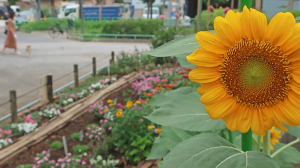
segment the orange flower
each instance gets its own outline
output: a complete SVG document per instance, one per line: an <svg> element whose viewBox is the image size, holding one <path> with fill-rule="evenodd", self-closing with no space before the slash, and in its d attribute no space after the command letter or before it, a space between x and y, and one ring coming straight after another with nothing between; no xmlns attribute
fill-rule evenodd
<svg viewBox="0 0 300 168"><path fill-rule="evenodd" d="M168 84L163 84L163 87L166 87L167 85Z"/></svg>
<svg viewBox="0 0 300 168"><path fill-rule="evenodd" d="M186 68L186 71L191 71L193 69L189 68Z"/></svg>
<svg viewBox="0 0 300 168"><path fill-rule="evenodd" d="M104 109L103 112L105 113L109 111L108 109Z"/></svg>
<svg viewBox="0 0 300 168"><path fill-rule="evenodd" d="M131 128L134 128L134 125L131 125Z"/></svg>
<svg viewBox="0 0 300 168"><path fill-rule="evenodd" d="M148 100L150 99L147 99L143 101L147 102L150 101Z"/></svg>
<svg viewBox="0 0 300 168"><path fill-rule="evenodd" d="M171 86L170 88L169 86L168 90L172 90Z"/></svg>
<svg viewBox="0 0 300 168"><path fill-rule="evenodd" d="M116 117L120 118L121 116L122 118L122 114L123 114L120 108L119 110L116 114Z"/></svg>
<svg viewBox="0 0 300 168"><path fill-rule="evenodd" d="M143 95L146 95L148 93L144 92L143 91Z"/></svg>
<svg viewBox="0 0 300 168"><path fill-rule="evenodd" d="M170 84L167 86L172 87L173 87L173 84Z"/></svg>
<svg viewBox="0 0 300 168"><path fill-rule="evenodd" d="M155 90L159 90L159 87L156 87Z"/></svg>
<svg viewBox="0 0 300 168"><path fill-rule="evenodd" d="M159 87L162 85L158 84L156 85Z"/></svg>
<svg viewBox="0 0 300 168"><path fill-rule="evenodd" d="M137 100L136 103L137 104L141 104L141 101Z"/></svg>
<svg viewBox="0 0 300 168"><path fill-rule="evenodd" d="M154 128L154 126L150 125L148 127L149 131L150 130Z"/></svg>
<svg viewBox="0 0 300 168"><path fill-rule="evenodd" d="M161 90L164 88L162 87L158 88Z"/></svg>
<svg viewBox="0 0 300 168"><path fill-rule="evenodd" d="M147 96L150 97L153 95L150 93L148 93Z"/></svg>
<svg viewBox="0 0 300 168"><path fill-rule="evenodd" d="M159 134L161 133L161 129L160 128L156 128L158 129L155 129L155 132Z"/></svg>
<svg viewBox="0 0 300 168"><path fill-rule="evenodd" d="M188 85L188 82L186 82L185 85Z"/></svg>
<svg viewBox="0 0 300 168"><path fill-rule="evenodd" d="M148 82L148 86L151 86L153 84L149 83Z"/></svg>

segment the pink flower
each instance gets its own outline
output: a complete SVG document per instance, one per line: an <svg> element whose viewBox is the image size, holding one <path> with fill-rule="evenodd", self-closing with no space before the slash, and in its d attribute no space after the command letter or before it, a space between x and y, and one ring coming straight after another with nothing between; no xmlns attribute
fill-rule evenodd
<svg viewBox="0 0 300 168"><path fill-rule="evenodd" d="M76 162L81 162L81 159L76 159Z"/></svg>
<svg viewBox="0 0 300 168"><path fill-rule="evenodd" d="M139 119L139 122L143 122L143 119Z"/></svg>
<svg viewBox="0 0 300 168"><path fill-rule="evenodd" d="M108 120L104 120L105 124L107 121Z"/></svg>
<svg viewBox="0 0 300 168"><path fill-rule="evenodd" d="M131 109L134 110L134 108Z"/></svg>
<svg viewBox="0 0 300 168"><path fill-rule="evenodd" d="M95 135L95 138L98 138L98 135Z"/></svg>
<svg viewBox="0 0 300 168"><path fill-rule="evenodd" d="M166 83L167 81L167 79L163 79L162 81L161 79L161 82Z"/></svg>
<svg viewBox="0 0 300 168"><path fill-rule="evenodd" d="M90 134L88 133L84 134L87 136Z"/></svg>
<svg viewBox="0 0 300 168"><path fill-rule="evenodd" d="M57 166L59 166L59 163L54 164Z"/></svg>
<svg viewBox="0 0 300 168"><path fill-rule="evenodd" d="M39 160L39 157L36 157L33 159L38 160Z"/></svg>
<svg viewBox="0 0 300 168"><path fill-rule="evenodd" d="M142 106L140 106L140 109L142 109Z"/></svg>
<svg viewBox="0 0 300 168"><path fill-rule="evenodd" d="M109 127L108 130L111 130L112 128L113 127Z"/></svg>
<svg viewBox="0 0 300 168"><path fill-rule="evenodd" d="M210 10L210 12L214 12L215 9L211 4L209 8Z"/></svg>
<svg viewBox="0 0 300 168"><path fill-rule="evenodd" d="M94 137L94 135L90 135L89 137L90 139Z"/></svg>
<svg viewBox="0 0 300 168"><path fill-rule="evenodd" d="M37 161L37 164L42 164L40 163L44 162L43 158L42 160Z"/></svg>
<svg viewBox="0 0 300 168"><path fill-rule="evenodd" d="M187 79L189 76L190 75L187 74L183 75L183 78Z"/></svg>
<svg viewBox="0 0 300 168"><path fill-rule="evenodd" d="M91 90L91 87L87 88L90 90Z"/></svg>
<svg viewBox="0 0 300 168"><path fill-rule="evenodd" d="M6 135L7 133L8 135L12 133L12 131L10 129L6 131Z"/></svg>
<svg viewBox="0 0 300 168"><path fill-rule="evenodd" d="M225 8L224 8L223 12L225 16L227 13L230 9L231 8L227 7Z"/></svg>
<svg viewBox="0 0 300 168"><path fill-rule="evenodd" d="M46 154L48 152L44 150L43 152L42 150L42 154Z"/></svg>
<svg viewBox="0 0 300 168"><path fill-rule="evenodd" d="M89 109L88 112L91 112L92 110L93 109Z"/></svg>
<svg viewBox="0 0 300 168"><path fill-rule="evenodd" d="M86 128L89 130L92 128L88 127Z"/></svg>
<svg viewBox="0 0 300 168"><path fill-rule="evenodd" d="M98 135L101 135L101 132L98 132Z"/></svg>
<svg viewBox="0 0 300 168"><path fill-rule="evenodd" d="M102 120L101 118L100 123L103 122L103 118Z"/></svg>
<svg viewBox="0 0 300 168"><path fill-rule="evenodd" d="M68 156L71 156L73 154L69 153L68 152Z"/></svg>
<svg viewBox="0 0 300 168"><path fill-rule="evenodd" d="M82 164L85 165L87 163L84 161L82 161Z"/></svg>
<svg viewBox="0 0 300 168"><path fill-rule="evenodd" d="M101 115L104 113L102 111L98 113Z"/></svg>
<svg viewBox="0 0 300 168"><path fill-rule="evenodd" d="M46 161L48 161L48 158L46 157L42 158Z"/></svg>
<svg viewBox="0 0 300 168"><path fill-rule="evenodd" d="M115 148L115 151L118 151L118 148Z"/></svg>
<svg viewBox="0 0 300 168"><path fill-rule="evenodd" d="M66 162L70 162L71 160L71 158L70 158L66 160Z"/></svg>
<svg viewBox="0 0 300 168"><path fill-rule="evenodd" d="M50 157L50 154L46 154L47 157Z"/></svg>
<svg viewBox="0 0 300 168"><path fill-rule="evenodd" d="M77 97L74 95L76 94L74 94L69 95L73 98Z"/></svg>

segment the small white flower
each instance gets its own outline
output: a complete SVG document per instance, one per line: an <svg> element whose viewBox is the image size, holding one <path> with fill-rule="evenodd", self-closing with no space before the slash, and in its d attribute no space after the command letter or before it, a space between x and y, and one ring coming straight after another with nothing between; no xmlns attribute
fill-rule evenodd
<svg viewBox="0 0 300 168"><path fill-rule="evenodd" d="M98 162L93 158L91 159L90 160L91 165L92 164L96 164Z"/></svg>
<svg viewBox="0 0 300 168"><path fill-rule="evenodd" d="M67 104L68 103L65 99L63 102L63 104Z"/></svg>
<svg viewBox="0 0 300 168"><path fill-rule="evenodd" d="M74 101L72 100L74 99L70 98L66 100L71 103Z"/></svg>
<svg viewBox="0 0 300 168"><path fill-rule="evenodd" d="M83 156L87 156L87 153L85 152L84 151Z"/></svg>
<svg viewBox="0 0 300 168"><path fill-rule="evenodd" d="M79 149L79 152L81 152L81 149Z"/></svg>
<svg viewBox="0 0 300 168"><path fill-rule="evenodd" d="M98 161L102 160L102 156L100 155L97 156L97 161Z"/></svg>
<svg viewBox="0 0 300 168"><path fill-rule="evenodd" d="M106 161L104 159L102 162L103 167L104 166L106 166Z"/></svg>
<svg viewBox="0 0 300 168"><path fill-rule="evenodd" d="M39 112L39 115L42 116L44 114L41 112Z"/></svg>

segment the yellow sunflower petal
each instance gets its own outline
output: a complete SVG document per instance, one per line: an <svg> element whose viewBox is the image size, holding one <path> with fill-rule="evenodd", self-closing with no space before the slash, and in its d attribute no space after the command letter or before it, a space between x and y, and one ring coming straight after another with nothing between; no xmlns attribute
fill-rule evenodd
<svg viewBox="0 0 300 168"><path fill-rule="evenodd" d="M219 66L221 63L221 55L216 54L203 49L197 49L190 55L186 57L189 62L199 67L200 66L212 67Z"/></svg>
<svg viewBox="0 0 300 168"><path fill-rule="evenodd" d="M272 144L270 144L270 149L273 150L274 150L274 148Z"/></svg>
<svg viewBox="0 0 300 168"><path fill-rule="evenodd" d="M293 91L289 91L289 93L287 95L288 98L293 105L300 109L300 96Z"/></svg>
<svg viewBox="0 0 300 168"><path fill-rule="evenodd" d="M289 12L285 13L280 12L274 16L267 27L266 34L266 40L270 41L273 45L277 46L281 46L284 43L290 38L293 33L295 26L295 19L293 15Z"/></svg>
<svg viewBox="0 0 300 168"><path fill-rule="evenodd" d="M295 61L291 63L292 68L292 72L295 73L300 74L300 61L298 60L299 61Z"/></svg>
<svg viewBox="0 0 300 168"><path fill-rule="evenodd" d="M276 106L281 110L276 112L281 120L285 123L292 126L299 125L300 123L300 118L299 109L294 106L289 100L290 99L285 99L284 102L280 102L275 105L274 107Z"/></svg>
<svg viewBox="0 0 300 168"><path fill-rule="evenodd" d="M234 111L226 116L227 117L221 118L226 122L226 126L230 131L234 131L237 130L237 126L236 124L238 117L237 115L240 110L242 105L239 103L237 103L235 109L232 110Z"/></svg>
<svg viewBox="0 0 300 168"><path fill-rule="evenodd" d="M245 6L244 5L243 10L241 14L242 14L242 19L243 33L243 37L245 37L249 39L253 39L252 31L251 26L251 14L249 9Z"/></svg>
<svg viewBox="0 0 300 168"><path fill-rule="evenodd" d="M259 135L264 136L265 134L265 130L261 128L263 128L262 118L261 111L259 109L255 108L253 108L251 112L252 112L251 123L251 128L254 134L255 133L257 135Z"/></svg>
<svg viewBox="0 0 300 168"><path fill-rule="evenodd" d="M290 86L291 90L295 92L296 94L300 95L300 84L294 80L292 80L290 84Z"/></svg>
<svg viewBox="0 0 300 168"><path fill-rule="evenodd" d="M300 49L298 49L296 50L290 54L288 56L287 54L288 60L293 62L294 61L300 60Z"/></svg>
<svg viewBox="0 0 300 168"><path fill-rule="evenodd" d="M223 54L227 52L228 50L228 48L223 44L220 41L215 34L214 34L210 32L205 31L201 31L196 34L196 39L198 42L201 48L205 49L205 50L213 52L217 54Z"/></svg>
<svg viewBox="0 0 300 168"><path fill-rule="evenodd" d="M243 105L242 104L241 111L237 113L237 126L238 130L242 133L246 133L250 128L250 123L252 116L252 112L250 107L247 107Z"/></svg>
<svg viewBox="0 0 300 168"><path fill-rule="evenodd" d="M285 127L284 126L278 117L275 113L274 109L272 108L274 107L269 107L267 106L262 109L263 118L263 120L265 116L267 119L268 120L272 120L270 121L265 122L266 129L264 130L270 130L272 128L273 124L278 128L284 131L287 131L287 128ZM272 122L272 126L270 125Z"/></svg>
<svg viewBox="0 0 300 168"><path fill-rule="evenodd" d="M220 119L226 116L230 113L231 113L235 106L236 102L236 100L235 99L228 96L227 98L223 98L225 99L214 104L209 105L205 105L205 109L212 119Z"/></svg>
<svg viewBox="0 0 300 168"><path fill-rule="evenodd" d="M189 74L189 79L195 82L200 83L209 83L218 80L220 76L219 69L219 67L199 67L197 68L192 70Z"/></svg>
<svg viewBox="0 0 300 168"><path fill-rule="evenodd" d="M224 18L220 16L219 16L215 18L214 23L214 28L218 38L220 41L221 42L228 47L234 46L233 45L237 42L241 40L236 36L236 35L234 31L228 21Z"/></svg>
<svg viewBox="0 0 300 168"><path fill-rule="evenodd" d="M234 11L230 10L226 13L225 18L231 26L231 27L234 31L237 40L241 39L243 34L242 33L242 23L241 25L242 18L241 14L239 12L235 13Z"/></svg>
<svg viewBox="0 0 300 168"><path fill-rule="evenodd" d="M207 104L212 104L222 99L227 95L228 95L226 90L224 89L223 85L219 84L220 85L217 85L212 89L202 95L200 101L202 102L200 103Z"/></svg>
<svg viewBox="0 0 300 168"><path fill-rule="evenodd" d="M289 39L284 43L283 43L281 47L281 51L286 55L288 55L300 48L299 44L300 40L300 24L296 24L296 25L294 29L293 34L290 39Z"/></svg>
<svg viewBox="0 0 300 168"><path fill-rule="evenodd" d="M198 87L197 91L198 91L200 95L202 95L210 90L214 88L221 83L218 81L213 81L215 82L207 83L202 83L200 87Z"/></svg>
<svg viewBox="0 0 300 168"><path fill-rule="evenodd" d="M267 26L267 20L266 16L262 13L257 11L257 10L251 8L250 15L251 13L251 27L253 38L253 39L262 41L263 40L265 39L265 33Z"/></svg>
<svg viewBox="0 0 300 168"><path fill-rule="evenodd" d="M271 107L265 106L267 107L260 108L258 109L260 112L262 116L263 125L265 130L270 130L274 125L273 112L272 107Z"/></svg>

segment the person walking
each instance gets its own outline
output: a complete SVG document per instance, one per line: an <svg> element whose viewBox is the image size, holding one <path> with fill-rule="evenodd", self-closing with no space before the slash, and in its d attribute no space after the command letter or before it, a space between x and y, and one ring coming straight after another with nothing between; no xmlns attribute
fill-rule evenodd
<svg viewBox="0 0 300 168"><path fill-rule="evenodd" d="M10 9L9 14L7 22L7 28L6 35L7 33L6 41L4 45L4 48L2 50L2 54L4 54L6 48L10 48L15 49L15 53L19 55L21 54L17 49L17 44L16 40L15 27L13 19L14 19L15 15L15 13L11 10Z"/></svg>

